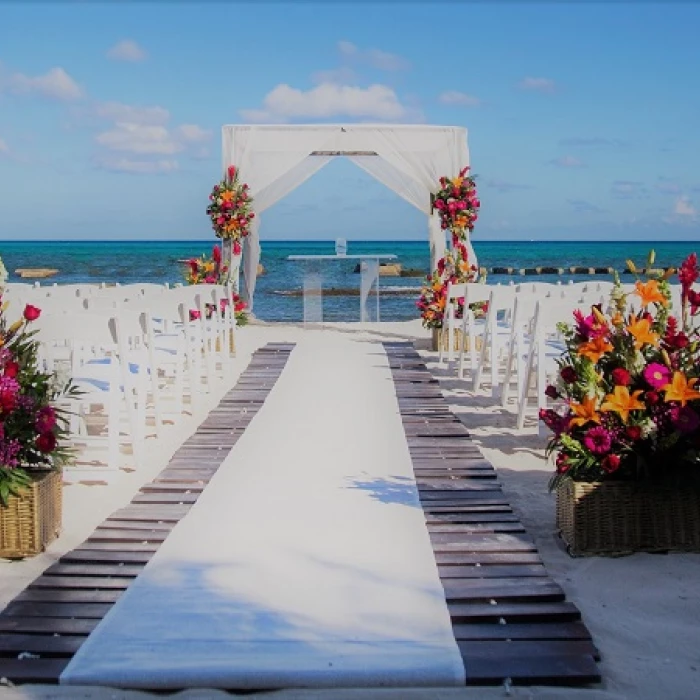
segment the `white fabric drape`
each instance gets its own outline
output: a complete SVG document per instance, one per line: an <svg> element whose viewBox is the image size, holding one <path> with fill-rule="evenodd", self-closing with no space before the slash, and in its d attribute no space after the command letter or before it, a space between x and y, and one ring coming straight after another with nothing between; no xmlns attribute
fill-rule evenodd
<svg viewBox="0 0 700 700"><path fill-rule="evenodd" d="M461 168L469 164L466 128L419 125L297 125L223 126L223 168L233 165L240 169L242 179L249 184L256 214L250 235L244 242L244 282L242 293L252 308L260 252L259 237L259 214L288 194L325 165L336 155L347 155L357 165L428 216L432 269L445 250L445 235L436 216L431 214L430 195L437 189L440 176L455 176ZM473 250L468 240L467 245L473 256ZM320 151L322 155L307 156Z"/></svg>

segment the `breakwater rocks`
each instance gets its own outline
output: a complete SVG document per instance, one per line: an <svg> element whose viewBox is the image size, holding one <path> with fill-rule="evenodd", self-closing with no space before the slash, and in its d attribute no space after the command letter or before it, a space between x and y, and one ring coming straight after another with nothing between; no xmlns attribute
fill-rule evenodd
<svg viewBox="0 0 700 700"><path fill-rule="evenodd" d="M546 275L607 275L612 276L616 271L614 267L551 267L539 266L541 267L527 268L497 267L490 268L482 268L482 272L494 275L527 276ZM664 274L667 270L647 268L635 271L639 274L646 275L659 275ZM620 275L631 274L630 269L616 270Z"/></svg>

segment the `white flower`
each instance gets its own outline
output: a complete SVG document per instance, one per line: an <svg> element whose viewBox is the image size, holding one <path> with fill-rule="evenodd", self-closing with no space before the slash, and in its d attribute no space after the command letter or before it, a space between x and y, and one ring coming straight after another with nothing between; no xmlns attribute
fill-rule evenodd
<svg viewBox="0 0 700 700"><path fill-rule="evenodd" d="M645 439L654 436L657 431L657 426L651 418L647 418L640 426L641 430L641 436Z"/></svg>

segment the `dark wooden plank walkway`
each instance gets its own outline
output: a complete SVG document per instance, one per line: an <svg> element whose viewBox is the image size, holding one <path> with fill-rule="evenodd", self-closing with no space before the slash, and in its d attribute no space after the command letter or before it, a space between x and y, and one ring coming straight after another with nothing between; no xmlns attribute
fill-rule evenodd
<svg viewBox="0 0 700 700"><path fill-rule="evenodd" d="M534 543L504 497L496 472L471 439L467 429L451 411L437 381L430 373L424 361L410 343L384 343L395 383L396 393L427 525L450 612L455 637L464 659L468 685L512 683L517 684L585 685L601 681L598 652L576 606L565 600L564 590L548 575Z"/></svg>
<svg viewBox="0 0 700 700"><path fill-rule="evenodd" d="M255 352L236 385L208 415L198 429L173 456L166 468L127 505L109 516L83 544L64 556L35 580L0 613L0 677L15 683L57 683L61 673L87 637L156 552L171 530L187 514L245 429L259 410L285 366L294 344L271 343Z"/></svg>

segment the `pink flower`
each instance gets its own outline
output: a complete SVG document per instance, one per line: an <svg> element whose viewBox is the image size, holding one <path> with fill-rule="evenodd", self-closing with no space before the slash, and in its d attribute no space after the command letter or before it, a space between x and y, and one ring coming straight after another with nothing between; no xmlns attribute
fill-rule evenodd
<svg viewBox="0 0 700 700"><path fill-rule="evenodd" d="M230 179L234 178L236 173L236 169L235 166L231 165L230 167L229 165L227 172Z"/></svg>
<svg viewBox="0 0 700 700"><path fill-rule="evenodd" d="M199 310L190 310L189 313L189 320L192 321L197 320L201 318L201 314Z"/></svg>
<svg viewBox="0 0 700 700"><path fill-rule="evenodd" d="M690 289L700 275L700 271L698 267L698 262L696 253L692 253L683 262L678 272L679 281L680 281L682 289L682 300L684 304Z"/></svg>
<svg viewBox="0 0 700 700"><path fill-rule="evenodd" d="M654 389L660 389L670 382L671 374L670 370L666 366L659 363L651 363L644 369L643 376L646 382Z"/></svg>
<svg viewBox="0 0 700 700"><path fill-rule="evenodd" d="M239 242L236 239L233 244L233 253L236 255L240 255L242 251L242 248Z"/></svg>
<svg viewBox="0 0 700 700"><path fill-rule="evenodd" d="M588 430L583 441L585 446L594 454L606 454L610 450L612 443L611 435L603 426L597 426Z"/></svg>

